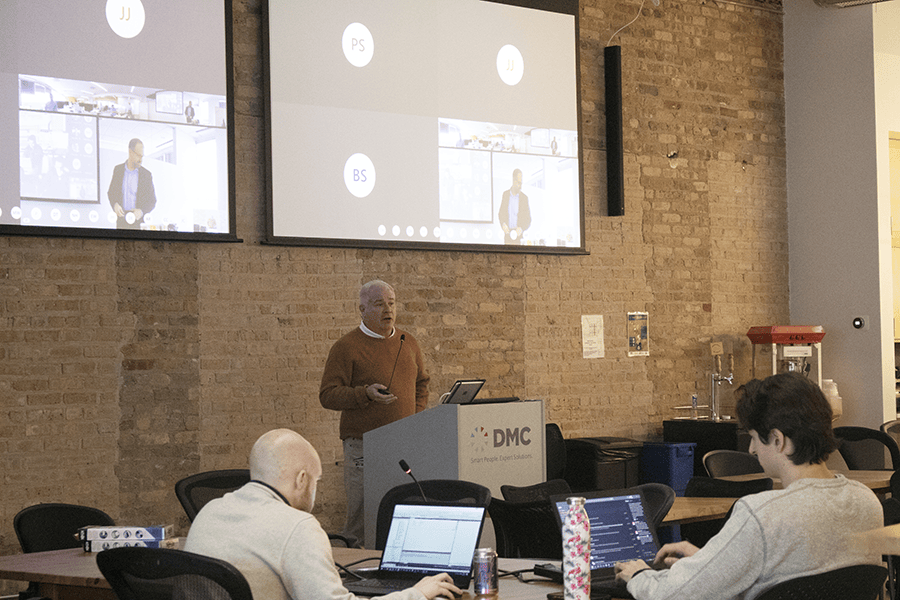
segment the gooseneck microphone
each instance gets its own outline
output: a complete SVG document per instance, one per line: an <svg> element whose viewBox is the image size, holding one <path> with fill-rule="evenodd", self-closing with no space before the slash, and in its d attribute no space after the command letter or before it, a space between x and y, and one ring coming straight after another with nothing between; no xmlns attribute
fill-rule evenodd
<svg viewBox="0 0 900 600"><path fill-rule="evenodd" d="M424 501L428 503L429 501L424 492L421 486L413 474L412 475L411 469L406 462L407 461L400 459L399 464L403 471L411 477L418 487L421 495Z"/></svg>
<svg viewBox="0 0 900 600"><path fill-rule="evenodd" d="M388 386L387 387L388 389L384 391L389 393L393 378L402 348L403 343L405 339L405 334L401 334L400 339L400 345L398 349L398 353L395 359L395 363L393 367ZM406 470L406 467L403 468Z"/></svg>

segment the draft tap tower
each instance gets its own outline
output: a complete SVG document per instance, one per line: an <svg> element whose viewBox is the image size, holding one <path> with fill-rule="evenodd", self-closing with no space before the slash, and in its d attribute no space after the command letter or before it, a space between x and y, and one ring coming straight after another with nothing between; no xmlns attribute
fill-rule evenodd
<svg viewBox="0 0 900 600"><path fill-rule="evenodd" d="M725 353L723 342L712 342L710 347L715 363L715 369L710 375L710 419L713 421L721 421L720 399L718 389L724 382L733 384L734 376L734 357L733 352L728 352L729 374L726 376L722 374L722 357Z"/></svg>

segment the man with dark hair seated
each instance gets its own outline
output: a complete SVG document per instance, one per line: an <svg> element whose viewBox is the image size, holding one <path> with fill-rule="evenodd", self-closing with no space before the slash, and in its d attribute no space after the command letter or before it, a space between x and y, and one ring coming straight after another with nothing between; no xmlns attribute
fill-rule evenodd
<svg viewBox="0 0 900 600"><path fill-rule="evenodd" d="M736 410L739 422L751 435L750 453L755 454L769 477L781 479L782 489L747 496L736 501L732 515L719 533L700 549L686 541L664 545L655 558L653 569L642 560L617 564L617 578L627 583L628 591L638 600L681 598L719 600L734 598L753 598L779 582L857 564L881 564L881 557L849 549L848 535L882 526L882 508L874 493L862 484L832 473L824 462L837 445L832 429L832 409L819 388L805 377L795 373L786 373L748 382L739 389Z"/></svg>

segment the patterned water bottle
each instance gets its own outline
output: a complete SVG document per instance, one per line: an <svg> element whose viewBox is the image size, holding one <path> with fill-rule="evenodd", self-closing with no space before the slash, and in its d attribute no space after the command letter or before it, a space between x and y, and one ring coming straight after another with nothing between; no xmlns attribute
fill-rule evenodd
<svg viewBox="0 0 900 600"><path fill-rule="evenodd" d="M564 600L590 600L590 530L588 517L584 507L585 499L581 497L571 497L567 499L569 508L562 528L563 550L562 570L563 576Z"/></svg>

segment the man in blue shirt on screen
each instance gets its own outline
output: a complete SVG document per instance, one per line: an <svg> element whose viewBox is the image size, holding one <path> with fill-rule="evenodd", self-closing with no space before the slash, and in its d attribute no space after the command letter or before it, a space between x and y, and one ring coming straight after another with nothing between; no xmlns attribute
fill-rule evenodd
<svg viewBox="0 0 900 600"><path fill-rule="evenodd" d="M517 168L513 171L511 188L503 192L502 199L498 215L500 224L504 232L504 244L521 244L522 233L531 226L531 216L527 195L521 191L523 176L521 170Z"/></svg>
<svg viewBox="0 0 900 600"><path fill-rule="evenodd" d="M145 215L154 209L156 202L155 190L152 175L147 169L141 166L144 154L144 147L142 141L137 138L132 138L128 146L128 159L123 164L115 165L108 192L108 197L111 205L117 216L117 229L139 229Z"/></svg>

